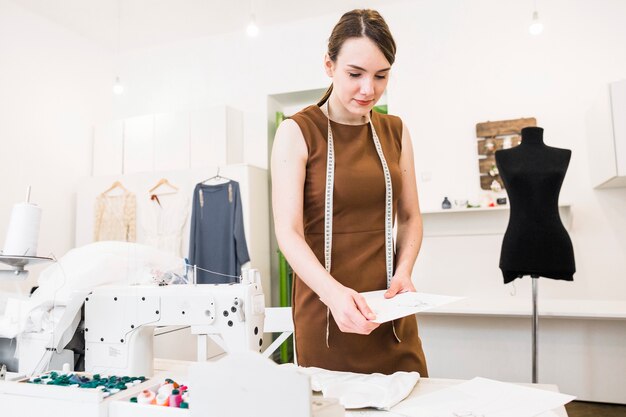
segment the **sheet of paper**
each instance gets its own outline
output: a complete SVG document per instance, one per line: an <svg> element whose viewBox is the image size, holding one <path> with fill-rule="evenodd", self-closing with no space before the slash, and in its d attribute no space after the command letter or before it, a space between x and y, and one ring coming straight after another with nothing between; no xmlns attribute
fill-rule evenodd
<svg viewBox="0 0 626 417"><path fill-rule="evenodd" d="M403 415L394 413L389 411L378 410L368 409L361 410L345 410L345 416L348 417L404 417Z"/></svg>
<svg viewBox="0 0 626 417"><path fill-rule="evenodd" d="M563 405L573 400L574 396L481 378L475 378L467 382L440 390L433 393L407 399L392 409L393 412L410 417L533 417Z"/></svg>
<svg viewBox="0 0 626 417"><path fill-rule="evenodd" d="M378 291L374 291L361 293L365 298L369 306L376 315L376 319L371 321L378 323L383 323L420 312L427 310L462 299L465 297L458 297L441 295L418 292L408 292L399 294L389 299L384 298L385 289Z"/></svg>

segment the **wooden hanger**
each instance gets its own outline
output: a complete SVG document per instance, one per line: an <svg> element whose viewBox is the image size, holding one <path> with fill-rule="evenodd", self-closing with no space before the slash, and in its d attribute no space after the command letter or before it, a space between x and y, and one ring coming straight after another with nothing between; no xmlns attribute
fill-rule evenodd
<svg viewBox="0 0 626 417"><path fill-rule="evenodd" d="M119 188L125 192L129 192L128 189L125 188L120 181L115 181L109 188L101 193L103 195L105 195L117 188Z"/></svg>
<svg viewBox="0 0 626 417"><path fill-rule="evenodd" d="M180 190L179 189L178 187L170 183L166 178L163 178L158 181L156 185L151 188L148 192L148 193L152 193L157 189L162 186L167 186L176 191Z"/></svg>

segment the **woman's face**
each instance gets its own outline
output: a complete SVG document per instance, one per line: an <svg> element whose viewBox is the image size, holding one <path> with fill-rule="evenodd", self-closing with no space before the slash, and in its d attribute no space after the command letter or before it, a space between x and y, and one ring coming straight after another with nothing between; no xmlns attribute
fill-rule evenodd
<svg viewBox="0 0 626 417"><path fill-rule="evenodd" d="M325 59L325 68L327 73L333 80L333 94L336 98L350 114L361 116L367 115L382 95L387 85L391 65L377 46L368 37L350 38L343 43L335 62L331 61L327 55Z"/></svg>

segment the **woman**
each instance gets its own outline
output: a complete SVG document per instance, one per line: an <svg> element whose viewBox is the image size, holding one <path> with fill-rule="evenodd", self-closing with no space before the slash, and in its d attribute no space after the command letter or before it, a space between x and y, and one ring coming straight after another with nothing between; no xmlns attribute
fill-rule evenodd
<svg viewBox="0 0 626 417"><path fill-rule="evenodd" d="M281 124L276 134L271 161L275 228L280 248L296 273L293 291L293 313L297 359L300 365L363 373L378 372L388 374L398 371L418 371L423 377L428 375L414 315L379 325L360 292L387 289L386 298L407 291L414 291L411 274L422 241L422 224L417 194L411 141L408 131L399 118L380 114L371 110L386 88L396 49L395 43L383 18L374 10L354 10L343 15L332 32L324 62L325 71L332 80L331 86L318 104L307 107ZM397 215L397 237L394 257L392 223Z"/></svg>

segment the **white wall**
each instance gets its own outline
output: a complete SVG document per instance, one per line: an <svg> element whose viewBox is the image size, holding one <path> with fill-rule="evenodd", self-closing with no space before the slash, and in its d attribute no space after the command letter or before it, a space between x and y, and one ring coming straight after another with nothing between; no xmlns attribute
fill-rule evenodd
<svg viewBox="0 0 626 417"><path fill-rule="evenodd" d="M572 231L578 271L574 283L542 281L541 296L626 299L626 215L626 189L596 191L591 188L588 175L585 114L595 96L611 81L626 77L626 56L623 52L626 30L621 17L626 16L626 3L616 0L596 2L555 0L540 3L540 14L546 28L540 37L529 36L527 29L532 13L531 2L486 0L474 1L451 0L444 2L429 0L393 4L379 9L387 20L398 42L398 53L388 91L389 112L401 115L411 130L415 145L416 163L422 207L427 210L438 207L444 195L454 198L474 198L479 190L475 144L475 124L482 121L534 116L545 130L547 144L572 149L574 153L561 198L574 206ZM171 112L227 104L245 111L245 161L263 167L267 167L267 95L326 87L329 82L320 66L330 31L342 12L332 15L271 27L262 27L260 37L251 40L241 33L192 40L129 53L123 57L122 77L127 81L128 94L114 108L116 118L155 112ZM422 289L470 294L478 290L508 294L497 268L501 236L426 239L414 275ZM527 282L517 283L519 297L528 296ZM431 182L421 181L422 172L430 172ZM486 285L471 285L478 280Z"/></svg>
<svg viewBox="0 0 626 417"><path fill-rule="evenodd" d="M0 239L3 245L12 205L25 199L27 186L32 185L31 200L43 208L38 255L44 256L54 253L58 258L73 247L75 206L74 195L78 179L89 174L91 170L91 148L92 126L99 120L110 119L112 76L110 54L97 48L91 42L68 30L33 14L6 0L0 0L0 175L2 181L2 196L0 200ZM12 284L0 281L0 292L13 288ZM37 274L33 273L24 287L34 282ZM31 268L35 273L40 267Z"/></svg>
<svg viewBox="0 0 626 417"><path fill-rule="evenodd" d="M603 1L592 4L582 1L553 1L540 3L545 32L539 37L531 37L527 31L530 15L530 3L507 1L450 2L435 8L428 2L414 15L410 25L400 25L396 32L400 39L413 40L414 53L400 55L395 72L395 86L412 85L412 89L400 88L390 95L390 108L409 122L415 142L417 172L431 171L433 181L419 184L424 208L436 207L446 193L458 197L471 196L476 191L475 122L534 116L545 130L546 144L573 149L573 156L560 199L572 203L573 223L571 231L578 270L573 283L542 280L540 295L555 297L626 299L626 190L593 191L589 182L585 115L594 98L609 82L626 77L626 56L623 52L626 30L620 18L626 15L626 3L618 1ZM416 274L426 279L425 289L434 290L447 287L469 295L484 290L486 286L473 284L501 279L497 266L501 236L483 236L464 238L426 239ZM528 280L518 284L518 296L528 297L530 285ZM509 292L503 288L494 292Z"/></svg>
<svg viewBox="0 0 626 417"><path fill-rule="evenodd" d="M575 249L578 272L573 283L541 281L540 297L626 300L626 189L596 191L591 188L586 157L588 145L586 111L611 81L626 78L626 24L626 2L619 0L552 0L539 2L545 33L535 38L527 34L533 2L506 0L422 0L388 5L379 9L390 25L400 47L387 94L390 112L401 116L411 129L415 147L418 182L423 209L437 208L444 194L453 198L473 198L478 191L474 125L479 122L532 116L544 127L547 144L573 149L573 158L563 187L562 200L572 204L573 225L570 231ZM114 62L112 54L74 33L22 9L7 0L0 0L0 172L4 189L0 204L0 237L4 236L12 204L22 199L27 185L33 185L32 199L44 208L39 254L63 255L74 243L74 195L79 178L91 173L91 126L112 120L140 115L205 109L218 105L229 105L244 112L245 163L267 167L267 95L322 88L329 84L321 65L328 35L342 12L261 29L260 37L251 40L241 33L178 42L148 49L130 51L119 58L119 70L127 92L119 98L111 94ZM419 289L453 294L507 296L512 289L504 286L497 268L501 235L466 236L426 238L414 274ZM516 297L529 300L529 280L516 283ZM420 180L424 172L431 173L431 181ZM12 286L0 283L0 292Z"/></svg>
<svg viewBox="0 0 626 417"><path fill-rule="evenodd" d="M626 4L617 0L597 3L557 0L542 4L540 12L546 28L539 38L527 34L531 6L511 1L425 1L394 4L380 9L394 32L399 48L388 93L390 111L403 117L413 132L422 208L436 208L443 195L471 199L477 192L474 126L477 122L534 115L545 129L547 143L572 149L574 153L561 198L573 204L574 223L571 232L574 243L578 270L575 283L544 281L541 292L542 296L626 299L626 216L626 189L594 191L590 187L587 162L586 110L609 82L626 77L626 54L622 53L626 30L619 17L626 15ZM90 174L90 126L103 121L144 114L193 110L226 104L245 111L245 162L267 167L267 94L323 88L329 83L320 66L327 36L341 13L262 29L260 37L251 40L242 33L190 40L127 53L120 58L120 73L127 91L121 98L110 95L113 61L112 55L70 31L23 10L6 0L0 1L0 139L4 145L0 167L6 180L0 211L0 218L8 220L12 204L22 199L27 184L33 185L33 197L44 209L39 253L61 255L73 245L73 195L77 178ZM420 288L468 294L475 291L509 292L501 285L497 261L501 237L493 236L455 238L426 238L415 273ZM527 296L527 283L521 282L519 296ZM422 172L430 172L432 181L421 181ZM7 223L0 221L0 236L4 236ZM471 285L478 277L490 285Z"/></svg>

